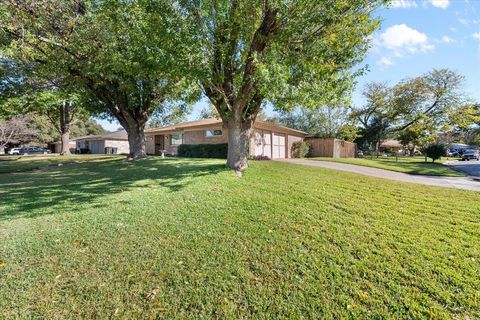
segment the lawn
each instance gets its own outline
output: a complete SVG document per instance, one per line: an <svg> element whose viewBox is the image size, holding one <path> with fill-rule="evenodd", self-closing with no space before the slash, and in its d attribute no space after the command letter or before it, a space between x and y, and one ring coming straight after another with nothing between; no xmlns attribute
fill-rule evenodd
<svg viewBox="0 0 480 320"><path fill-rule="evenodd" d="M135 162L125 162L120 158L100 159L92 156L90 162L85 155L79 163L22 173L0 174L0 319L21 318L233 318L397 318L476 319L480 314L480 193L394 182L355 174L273 161L254 161L241 179L225 168L222 160L168 159L152 158Z"/></svg>
<svg viewBox="0 0 480 320"><path fill-rule="evenodd" d="M438 160L434 163L430 162L425 162L424 157L400 157L397 162L395 157L381 157L377 158L308 158L314 160L334 162L344 163L357 165L376 168L411 174L418 175L447 176L464 176L464 174L454 170L442 164L446 160Z"/></svg>
<svg viewBox="0 0 480 320"><path fill-rule="evenodd" d="M61 156L57 154L51 155L39 155L17 156L0 156L0 173L23 172L35 170L45 170L52 166L60 166L94 160L99 161L103 160L108 161L112 161L112 156L98 155L77 155ZM122 155L117 157L123 157Z"/></svg>

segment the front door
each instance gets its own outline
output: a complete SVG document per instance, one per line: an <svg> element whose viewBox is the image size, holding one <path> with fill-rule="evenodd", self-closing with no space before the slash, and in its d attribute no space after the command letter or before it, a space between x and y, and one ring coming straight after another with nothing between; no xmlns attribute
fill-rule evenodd
<svg viewBox="0 0 480 320"><path fill-rule="evenodd" d="M164 136L162 135L156 135L154 136L155 148L155 154L161 154L164 149Z"/></svg>

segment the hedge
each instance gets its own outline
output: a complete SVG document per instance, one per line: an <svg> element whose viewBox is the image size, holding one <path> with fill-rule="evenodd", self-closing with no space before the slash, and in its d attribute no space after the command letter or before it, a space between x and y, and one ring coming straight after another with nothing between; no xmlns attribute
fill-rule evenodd
<svg viewBox="0 0 480 320"><path fill-rule="evenodd" d="M225 143L221 144L182 144L178 147L177 154L180 157L207 158L217 158L226 159L228 150L228 144Z"/></svg>

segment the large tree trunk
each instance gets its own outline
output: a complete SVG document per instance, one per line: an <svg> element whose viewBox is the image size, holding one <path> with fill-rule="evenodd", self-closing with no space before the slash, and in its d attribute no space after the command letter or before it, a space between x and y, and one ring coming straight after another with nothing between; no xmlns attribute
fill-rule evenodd
<svg viewBox="0 0 480 320"><path fill-rule="evenodd" d="M147 156L146 151L145 132L144 134L145 125L146 121L130 119L124 127L128 135L128 139L130 151L129 158L131 160L136 160L148 157Z"/></svg>
<svg viewBox="0 0 480 320"><path fill-rule="evenodd" d="M70 101L63 101L61 106L60 104L58 109L59 115L58 113L59 121L59 130L61 137L61 150L60 155L66 155L71 154L69 147L70 137L70 125L72 124L74 117L75 105ZM51 118L51 119L54 124L55 120Z"/></svg>
<svg viewBox="0 0 480 320"><path fill-rule="evenodd" d="M238 120L232 119L227 122L228 136L228 142L227 167L233 169L239 173L248 167L248 161L250 141L252 125L253 125L252 121Z"/></svg>
<svg viewBox="0 0 480 320"><path fill-rule="evenodd" d="M71 154L69 146L70 138L69 140L70 134L69 128L68 127L66 131L62 131L61 138L61 153L62 155L66 155Z"/></svg>

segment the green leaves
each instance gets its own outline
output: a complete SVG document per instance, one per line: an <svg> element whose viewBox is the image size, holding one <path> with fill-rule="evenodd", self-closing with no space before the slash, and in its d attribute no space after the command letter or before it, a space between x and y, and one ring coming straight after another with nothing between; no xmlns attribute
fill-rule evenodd
<svg viewBox="0 0 480 320"><path fill-rule="evenodd" d="M297 1L293 2L277 1L206 1L202 2L188 1L181 2L190 23L191 37L198 41L190 42L201 49L195 57L197 62L192 70L195 78L199 79L212 102L222 111L222 106L240 105L241 109L248 109L249 101L255 97L270 101L278 108L290 110L299 105L311 107L327 103L342 97L346 97L353 84L352 79L362 73L363 68L353 69L361 60L369 45L368 37L378 26L378 21L371 13L373 8L380 5L381 1L374 2L359 0L352 1L330 0L328 1ZM230 109L225 109L223 113L228 113ZM256 113L259 109L255 109L251 112Z"/></svg>

